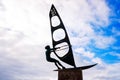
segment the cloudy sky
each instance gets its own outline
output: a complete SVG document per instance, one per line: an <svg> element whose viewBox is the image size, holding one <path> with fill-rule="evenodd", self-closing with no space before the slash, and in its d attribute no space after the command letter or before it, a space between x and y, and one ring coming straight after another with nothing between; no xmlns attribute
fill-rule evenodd
<svg viewBox="0 0 120 80"><path fill-rule="evenodd" d="M55 66L53 63L48 63L45 58L45 51L44 47L48 44L52 46L51 40L51 36L49 18L49 11L51 7L52 4L54 4L60 15L63 21L70 38L74 54L75 61L77 66L82 66L91 64L98 63L98 65L90 69L83 71L83 74L84 80L120 80L120 45L120 9L120 0L0 0L0 80L57 80L57 72L52 71L57 68Z"/></svg>

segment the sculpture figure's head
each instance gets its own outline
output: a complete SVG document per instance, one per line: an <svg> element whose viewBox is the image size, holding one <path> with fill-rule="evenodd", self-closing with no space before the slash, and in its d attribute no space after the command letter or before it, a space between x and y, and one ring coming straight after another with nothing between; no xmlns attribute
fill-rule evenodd
<svg viewBox="0 0 120 80"><path fill-rule="evenodd" d="M50 49L50 46L48 45L44 48L46 49Z"/></svg>

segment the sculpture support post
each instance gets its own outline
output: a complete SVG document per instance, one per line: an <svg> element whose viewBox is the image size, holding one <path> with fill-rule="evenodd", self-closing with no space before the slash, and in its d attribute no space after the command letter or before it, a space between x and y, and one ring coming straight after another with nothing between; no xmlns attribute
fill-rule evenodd
<svg viewBox="0 0 120 80"><path fill-rule="evenodd" d="M82 70L80 69L64 69L62 70L58 70L58 80L83 80L82 74Z"/></svg>

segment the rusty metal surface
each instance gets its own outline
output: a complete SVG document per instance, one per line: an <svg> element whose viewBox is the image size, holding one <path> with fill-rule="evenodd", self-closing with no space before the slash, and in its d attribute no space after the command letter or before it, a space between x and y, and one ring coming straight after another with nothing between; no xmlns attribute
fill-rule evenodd
<svg viewBox="0 0 120 80"><path fill-rule="evenodd" d="M62 70L58 71L58 80L83 80L82 71L81 69L67 69L69 70L66 69L64 70Z"/></svg>

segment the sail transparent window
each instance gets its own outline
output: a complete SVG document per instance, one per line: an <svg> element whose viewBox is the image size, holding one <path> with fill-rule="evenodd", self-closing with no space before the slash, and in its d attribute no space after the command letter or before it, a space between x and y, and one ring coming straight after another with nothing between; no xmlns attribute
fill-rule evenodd
<svg viewBox="0 0 120 80"><path fill-rule="evenodd" d="M56 48L59 47L61 47L55 51L58 56L61 57L65 56L69 51L69 47L67 43L66 42L62 42L64 43L61 43L55 46Z"/></svg>
<svg viewBox="0 0 120 80"><path fill-rule="evenodd" d="M55 27L61 24L60 23L58 16L54 16L50 19L52 20L52 26Z"/></svg>
<svg viewBox="0 0 120 80"><path fill-rule="evenodd" d="M54 31L53 34L53 38L56 42L57 41L61 40L65 38L65 33L63 29L58 29Z"/></svg>

